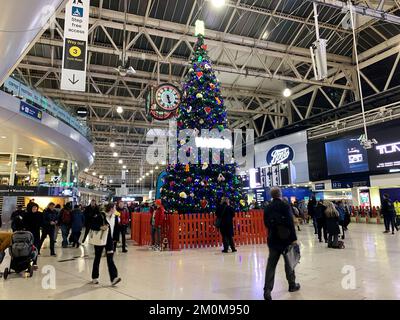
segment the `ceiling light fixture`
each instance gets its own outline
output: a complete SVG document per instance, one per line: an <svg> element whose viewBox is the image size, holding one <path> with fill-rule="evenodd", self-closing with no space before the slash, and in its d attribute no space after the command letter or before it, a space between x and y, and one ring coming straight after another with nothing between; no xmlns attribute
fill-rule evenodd
<svg viewBox="0 0 400 320"><path fill-rule="evenodd" d="M149 176L149 172L148 173L147 171L146 176Z"/></svg>
<svg viewBox="0 0 400 320"><path fill-rule="evenodd" d="M89 170L88 168L85 168L84 171L85 172L87 173Z"/></svg>
<svg viewBox="0 0 400 320"><path fill-rule="evenodd" d="M95 176L96 176L96 172L93 172L92 175Z"/></svg>
<svg viewBox="0 0 400 320"><path fill-rule="evenodd" d="M123 160L121 159L119 159L118 163L121 164L123 163Z"/></svg>
<svg viewBox="0 0 400 320"><path fill-rule="evenodd" d="M268 38L269 34L268 30L267 32L266 30L262 35L262 39L265 40Z"/></svg>
<svg viewBox="0 0 400 320"><path fill-rule="evenodd" d="M113 157L118 157L118 153L116 152L114 152L113 155Z"/></svg>
<svg viewBox="0 0 400 320"><path fill-rule="evenodd" d="M155 170L158 170L160 168L157 166L156 165Z"/></svg>
<svg viewBox="0 0 400 320"><path fill-rule="evenodd" d="M225 5L225 0L213 0L211 1L212 3L215 7L219 8Z"/></svg>
<svg viewBox="0 0 400 320"><path fill-rule="evenodd" d="M113 181L111 178L109 181L110 184L114 182Z"/></svg>
<svg viewBox="0 0 400 320"><path fill-rule="evenodd" d="M122 165L124 166L121 168L126 169L127 168L126 165Z"/></svg>
<svg viewBox="0 0 400 320"><path fill-rule="evenodd" d="M103 175L100 175L99 178L102 179L103 179Z"/></svg>
<svg viewBox="0 0 400 320"><path fill-rule="evenodd" d="M287 98L291 96L292 93L290 89L289 88L285 88L283 91L283 96Z"/></svg>
<svg viewBox="0 0 400 320"><path fill-rule="evenodd" d="M122 114L123 112L123 108L120 106L118 106L116 110L118 112L116 113Z"/></svg>
<svg viewBox="0 0 400 320"><path fill-rule="evenodd" d="M111 142L110 145L111 148L114 148L116 146L115 142Z"/></svg>

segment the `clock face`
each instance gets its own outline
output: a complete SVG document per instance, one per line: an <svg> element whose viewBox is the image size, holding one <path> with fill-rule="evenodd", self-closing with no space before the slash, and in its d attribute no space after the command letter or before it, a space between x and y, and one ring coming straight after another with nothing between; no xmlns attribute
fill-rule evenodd
<svg viewBox="0 0 400 320"><path fill-rule="evenodd" d="M181 101L181 94L178 88L177 89L174 85L168 84L164 84L159 87L156 91L156 102L161 109L168 111L173 111L177 109Z"/></svg>

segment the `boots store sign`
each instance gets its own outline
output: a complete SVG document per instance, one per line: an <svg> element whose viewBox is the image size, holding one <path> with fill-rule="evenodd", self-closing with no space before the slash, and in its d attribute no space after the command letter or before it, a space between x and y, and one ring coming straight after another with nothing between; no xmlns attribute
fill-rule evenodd
<svg viewBox="0 0 400 320"><path fill-rule="evenodd" d="M293 149L289 146L284 144L280 144L275 146L268 151L266 159L268 165L275 165L284 163L288 163L294 159L294 153Z"/></svg>
<svg viewBox="0 0 400 320"><path fill-rule="evenodd" d="M282 164L290 164L290 175L292 183L300 183L309 181L308 161L307 152L307 136L305 131L301 131L296 133L259 143L255 145L255 168L262 168L270 166L276 166Z"/></svg>

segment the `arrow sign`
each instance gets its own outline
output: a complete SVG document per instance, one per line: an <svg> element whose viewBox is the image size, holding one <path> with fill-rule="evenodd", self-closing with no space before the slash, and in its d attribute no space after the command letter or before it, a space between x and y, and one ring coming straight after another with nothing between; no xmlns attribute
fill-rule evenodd
<svg viewBox="0 0 400 320"><path fill-rule="evenodd" d="M88 33L90 0L69 0L65 7L65 16L64 39L63 57L62 66L61 84L60 86L61 90L78 91L85 91L86 77L87 44L88 40Z"/></svg>
<svg viewBox="0 0 400 320"><path fill-rule="evenodd" d="M79 79L75 80L75 74L73 74L73 79L71 80L72 79L68 79L74 86L78 81L79 83Z"/></svg>

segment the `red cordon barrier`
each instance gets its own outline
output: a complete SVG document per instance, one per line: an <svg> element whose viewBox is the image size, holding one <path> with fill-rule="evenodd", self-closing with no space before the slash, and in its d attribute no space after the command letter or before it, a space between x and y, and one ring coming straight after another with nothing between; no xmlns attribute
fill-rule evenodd
<svg viewBox="0 0 400 320"><path fill-rule="evenodd" d="M214 214L204 213L200 214L173 214L165 215L165 219L162 230L162 239L168 238L169 250L178 250L190 248L195 248L214 247L222 245L222 241L219 231L214 225L216 218ZM234 220L234 237L236 245L258 244L262 244L266 243L267 233L263 220L263 210L251 210L248 212L241 212L236 214ZM150 213L132 213L131 235L131 239L135 241L138 246L151 245L151 230L150 221L151 217Z"/></svg>

